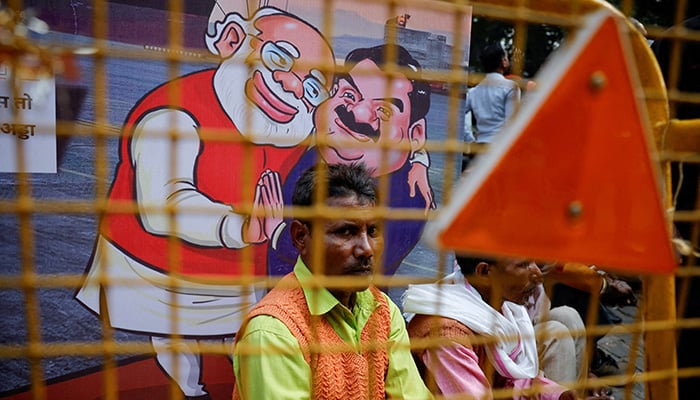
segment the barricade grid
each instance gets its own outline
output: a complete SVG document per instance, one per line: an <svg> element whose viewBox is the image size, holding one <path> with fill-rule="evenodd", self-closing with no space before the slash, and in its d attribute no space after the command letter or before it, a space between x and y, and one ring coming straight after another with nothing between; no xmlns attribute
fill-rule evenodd
<svg viewBox="0 0 700 400"><path fill-rule="evenodd" d="M90 264L101 256L113 263L113 243L98 239L121 216L147 215L139 223L162 226L163 231L180 232L193 220L211 218L219 211L204 203L188 203L181 193L193 188L176 180L167 182L176 201L154 202L109 199L121 157L134 149L119 144L127 118L136 101L162 83L175 82L162 94L164 104L185 105L189 88L177 78L217 67L221 59L207 49L202 33L213 26L209 12L223 4L196 5L185 1L152 2L147 7L136 2L102 0L61 6L36 2L12 2L0 12L0 58L12 76L55 77L57 173L0 173L0 300L6 303L0 345L0 397L44 399L60 398L65 382L92 374L100 398L115 399L128 395L122 367L156 360L158 346L166 346L174 356L189 351L224 360L231 355L232 340L219 331L192 345L193 334L148 332L113 325L123 317L109 312L106 287L137 295L146 286L157 286L169 294L158 301L179 305L184 294L205 293L224 298L237 289L236 296L249 299L276 285L280 276L255 276L261 257L252 245L238 250L240 274L218 272L186 280L190 254L181 249L184 240L206 248L203 240L164 235L164 253L155 258L166 261L170 273L147 277L99 271L90 276ZM513 52L513 72L523 77L522 88L541 79L531 61L541 51L529 38L545 25L565 43L584 27L584 17L594 10L607 9L626 20L635 67L664 182L664 203L669 213L680 265L673 275L648 274L626 277L637 283L638 304L613 307L612 314L623 319L612 328L598 323L599 292L592 292L583 330L571 333L588 338L583 363L590 363L598 342L619 361L621 373L591 379L584 373L567 385L576 391L610 385L617 399L683 399L700 377L696 339L699 328L697 284L700 277L700 206L698 168L700 161L700 86L697 81L700 40L697 5L690 1L657 2L674 9L671 17L653 14L653 6L643 1L562 0L420 1L382 1L387 16L400 16L407 7L450 16L452 39L448 67L424 68L422 73L397 65L393 46L386 53L387 95L394 81L406 77L432 82L431 122L424 147L432 162L428 174L437 208L426 213L423 209L392 207L392 178L387 173L378 177L379 201L372 214L383 228L393 221L432 221L453 196L464 153L487 154L489 149L463 142L465 93L485 77L475 62L481 36L495 33L473 28L504 24L507 49ZM395 267L380 261L372 281L401 307L401 296L409 284L430 283L452 272L454 252L433 250L420 242ZM242 147L235 193L218 193L241 198L231 212L254 217L266 215L255 203L257 175L268 155L241 135L223 138L226 129L201 126L197 133L203 142ZM159 130L136 133L167 142L166 170L175 177L188 156L177 147L191 138L178 127L180 115L163 113ZM308 208L295 208L286 202L277 212L279 216L311 219L316 229L329 220L354 215L320 201ZM335 49L346 45L334 34L337 0L324 0L317 29ZM311 285L329 288L363 287L364 280L323 275L324 261L320 256L309 268L317 274ZM167 392L142 392L139 397L167 393L167 398L180 399L183 395L176 382L165 375L176 376L188 367L176 361L170 370L153 379ZM318 155L334 146L324 122L315 127L320 134L302 139L295 145L313 148ZM226 372L206 370L202 378L225 382L207 387L222 391L232 389L231 363L213 363ZM413 144L380 142L379 170L390 169L392 151L414 152ZM167 320L165 331L177 332L190 323L187 311L153 317ZM412 351L437 348L451 341L435 335L410 342ZM348 74L347 65L311 64L321 74ZM74 297L82 287L89 291L99 312L89 310ZM16 140L17 170L31 165L21 149L31 142ZM343 352L347 347L321 346L311 342L310 352ZM494 343L492 338L462 337L455 340L476 345ZM247 108L241 131L259 129ZM495 389L493 398L512 398L519 389ZM391 349L392 343L372 339L367 349ZM346 141L345 148L371 152L373 146ZM281 349L243 348L245 354L271 354ZM245 15L266 4L240 1ZM72 387L74 398L91 398L87 388ZM386 41L399 41L397 29L386 29ZM523 391L531 395L548 389L536 385ZM314 237L314 252L323 253L323 242ZM48 32L33 25L42 20L48 22ZM656 56L647 41L660 42ZM315 199L324 199L325 188L321 184ZM378 3L356 0L357 8ZM18 110L13 110L11 125L18 121ZM151 22L154 26L141 32L138 27ZM9 97L23 96L16 86ZM220 247L229 246L219 231ZM557 333L539 332L546 339ZM550 294L553 281L544 285ZM683 27L693 17L695 25ZM338 64L344 55L335 54Z"/></svg>

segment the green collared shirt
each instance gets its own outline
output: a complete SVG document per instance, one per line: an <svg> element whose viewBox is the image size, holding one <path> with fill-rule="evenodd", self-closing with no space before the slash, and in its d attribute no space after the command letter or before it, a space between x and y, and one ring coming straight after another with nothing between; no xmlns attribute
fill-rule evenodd
<svg viewBox="0 0 700 400"><path fill-rule="evenodd" d="M242 399L309 399L311 392L311 372L296 338L282 322L270 315L260 315L251 319L239 339L239 345L252 346L271 350L260 355L241 355L234 348L234 371L238 389ZM298 258L294 271L304 292L307 304L312 315L324 316L336 333L347 343L356 348L360 348L360 334L377 304L370 290L357 292L355 305L351 311L339 302L328 290L313 288L307 282L313 276L306 265ZM398 307L384 294L389 304L391 319L391 324L389 340L394 345L388 350L389 365L385 382L386 398L397 399L428 399L433 397L422 381L410 352L408 336L404 320Z"/></svg>

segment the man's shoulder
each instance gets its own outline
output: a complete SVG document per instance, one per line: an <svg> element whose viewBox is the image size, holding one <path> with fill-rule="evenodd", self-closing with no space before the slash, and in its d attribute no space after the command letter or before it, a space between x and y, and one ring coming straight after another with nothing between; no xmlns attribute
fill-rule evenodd
<svg viewBox="0 0 700 400"><path fill-rule="evenodd" d="M432 337L448 337L450 338L472 336L476 335L472 330L460 322L450 318L440 316L417 314L411 320L408 325L408 330L411 337L421 338Z"/></svg>
<svg viewBox="0 0 700 400"><path fill-rule="evenodd" d="M290 334L289 324L296 325L304 321L308 321L308 316L309 312L306 303L304 294L300 286L295 274L292 272L283 277L272 290L265 295L253 308L248 315L248 320L245 325L245 335L255 332L270 333L286 336Z"/></svg>
<svg viewBox="0 0 700 400"><path fill-rule="evenodd" d="M294 272L291 272L280 279L278 283L254 305L250 313L251 317L263 314L274 315L274 311L287 310L293 308L303 308L306 306L304 293Z"/></svg>
<svg viewBox="0 0 700 400"><path fill-rule="evenodd" d="M273 334L286 336L290 334L289 328L279 319L274 316L266 314L261 314L252 317L248 322L244 334L247 335L255 333Z"/></svg>
<svg viewBox="0 0 700 400"><path fill-rule="evenodd" d="M288 305L289 303L289 296L294 295L297 297L303 296L303 290L298 278L294 272L289 272L281 278L269 292L262 297L255 307L256 308L260 308L267 305L273 304Z"/></svg>
<svg viewBox="0 0 700 400"><path fill-rule="evenodd" d="M501 75L499 73L499 81L501 85L509 90L518 89L519 89L519 84L515 80L505 77L507 76Z"/></svg>

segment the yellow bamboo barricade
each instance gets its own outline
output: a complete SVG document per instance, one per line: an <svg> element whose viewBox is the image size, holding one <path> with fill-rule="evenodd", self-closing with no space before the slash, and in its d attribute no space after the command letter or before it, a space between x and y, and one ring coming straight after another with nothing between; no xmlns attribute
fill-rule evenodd
<svg viewBox="0 0 700 400"><path fill-rule="evenodd" d="M700 106L700 93L684 93L677 88L680 43L700 42L700 34L679 28L667 32L664 27L650 30L648 37L668 39L677 44L671 52L671 83L667 86L658 63L644 36L633 28L629 32L636 68L643 86L646 109L665 179L665 202L673 221L691 224L693 234L684 245L687 251L686 265L674 275L650 275L643 278L643 301L640 305L641 322L625 327L631 332L644 334L644 373L624 377L623 383L642 382L645 387L645 398L652 400L678 399L678 379L700 376L699 366L678 370L675 348L679 329L697 327L697 321L683 321L679 316L689 293L676 287L677 278L700 277L697 266L697 250L700 245L700 199L691 211L675 211L675 189L671 181L671 162L700 163L700 120L678 120L674 114L676 103L683 101ZM80 274L42 275L36 271L34 249L36 234L32 227L32 215L53 212L75 215L88 211L96 214L104 211L110 158L105 153L105 141L116 135L119 129L106 122L109 108L104 59L112 54L137 58L143 54L134 55L123 49L113 50L104 44L109 20L106 1L95 1L93 5L93 47L90 54L96 65L92 82L95 95L94 120L89 125L63 122L57 128L58 132L77 132L95 138L96 202L81 202L34 199L31 177L18 173L15 183L18 195L11 198L0 197L0 218L17 220L19 237L7 238L19 244L18 261L21 271L14 275L0 267L0 290L24 292L25 303L21 313L26 321L28 338L22 343L0 343L0 370L8 359L26 360L30 364L28 398L47 399L47 384L44 380L41 363L52 356L69 355L102 357L104 361L103 398L115 400L118 383L114 356L124 354L153 354L150 345L137 342L118 343L104 322L102 342L96 343L45 343L41 335L40 320L41 306L36 293L41 289L75 289L83 280ZM631 15L635 0L623 0L619 9L602 0L518 0L450 1L386 0L387 8L420 2L424 7L461 12L468 9L475 15L518 23L566 23L575 29L580 17L603 8L623 17ZM9 13L0 17L0 26L9 34L0 38L0 54L16 63L24 53L38 56L40 67L59 68L58 73L70 73L70 64L61 61L70 52L81 53L86 49L67 48L64 54L59 43L52 49L38 46L15 29L19 16ZM168 26L170 50L150 57L171 62L173 77L176 64L184 59L197 60L200 55L182 51L182 33L175 22ZM446 143L427 143L428 150L448 152L448 163L456 162L455 154L462 154L464 145L455 139L461 134L450 131ZM457 67L445 80L460 85L465 72ZM174 16L183 10L183 1L169 1L169 7ZM395 280L387 279L381 284L402 286L411 281L410 277ZM678 0L676 25L680 26L686 1ZM452 175L447 171L445 178L444 198L449 198ZM226 353L226 349L204 346L212 353ZM261 3L256 0L247 0L249 9L255 9ZM21 5L9 3L15 9L20 11ZM170 398L181 398L173 391ZM450 128L462 129L451 122ZM624 398L631 398L628 389ZM449 115L454 117L455 111L451 109Z"/></svg>

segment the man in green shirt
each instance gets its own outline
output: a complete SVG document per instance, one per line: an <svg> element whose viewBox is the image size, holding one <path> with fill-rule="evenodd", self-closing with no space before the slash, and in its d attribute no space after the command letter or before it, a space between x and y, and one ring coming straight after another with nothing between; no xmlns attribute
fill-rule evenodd
<svg viewBox="0 0 700 400"><path fill-rule="evenodd" d="M372 212L377 200L376 183L363 164L343 165L331 164L306 171L296 184L292 202L296 210L312 205L320 178L325 179L324 207L317 213L325 218L317 220L295 218L290 225L292 241L300 253L294 271L283 278L270 293L257 304L240 330L234 347L235 399L299 399L310 398L377 399L382 398L427 399L433 397L422 381L410 352L408 336L403 318L397 306L386 295L370 284L375 262L381 259L383 241L378 222Z"/></svg>

